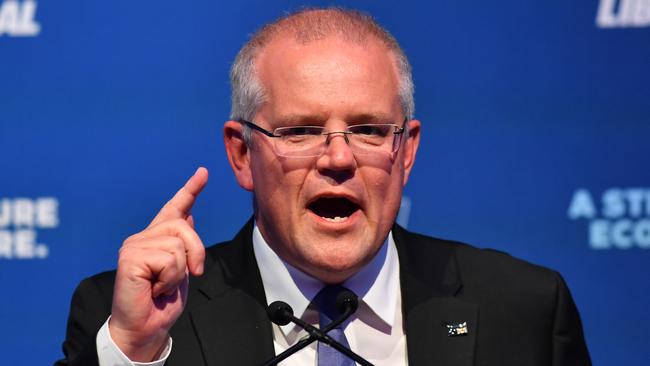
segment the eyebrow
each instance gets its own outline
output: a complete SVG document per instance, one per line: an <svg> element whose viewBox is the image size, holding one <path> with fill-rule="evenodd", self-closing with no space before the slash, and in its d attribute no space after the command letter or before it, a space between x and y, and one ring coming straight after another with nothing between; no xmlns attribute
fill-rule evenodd
<svg viewBox="0 0 650 366"><path fill-rule="evenodd" d="M282 116L276 120L276 123L283 126L292 126L309 125L320 126L325 124L329 118L324 114L314 114L308 115L292 114L290 115ZM397 122L392 115L384 113L359 113L361 114L352 115L344 119L351 125L371 123L395 123Z"/></svg>
<svg viewBox="0 0 650 366"><path fill-rule="evenodd" d="M326 122L327 118L325 115L302 115L296 114L294 115L288 115L278 118L275 122L280 125L285 126L313 125L317 126L322 125Z"/></svg>
<svg viewBox="0 0 650 366"><path fill-rule="evenodd" d="M347 120L352 124L376 123L386 123L390 122L395 123L395 119L392 115L383 113L365 113L363 114L355 115Z"/></svg>

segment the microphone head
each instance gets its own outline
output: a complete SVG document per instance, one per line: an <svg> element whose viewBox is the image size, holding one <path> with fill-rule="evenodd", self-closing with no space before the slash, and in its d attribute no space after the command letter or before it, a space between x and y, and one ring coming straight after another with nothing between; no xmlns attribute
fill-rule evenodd
<svg viewBox="0 0 650 366"><path fill-rule="evenodd" d="M282 301L276 301L267 306L267 315L270 320L274 323L281 326L288 324L290 321L290 316L293 315L293 311L291 307L286 303Z"/></svg>
<svg viewBox="0 0 650 366"><path fill-rule="evenodd" d="M338 312L342 314L349 310L351 315L357 310L358 306L358 296L351 291L347 289L343 289L336 297L336 308Z"/></svg>

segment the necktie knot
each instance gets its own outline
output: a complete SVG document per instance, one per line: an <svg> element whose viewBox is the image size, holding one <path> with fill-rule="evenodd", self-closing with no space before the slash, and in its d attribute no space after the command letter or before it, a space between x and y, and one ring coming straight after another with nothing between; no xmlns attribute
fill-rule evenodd
<svg viewBox="0 0 650 366"><path fill-rule="evenodd" d="M315 297L313 301L317 307L319 312L319 324L321 328L332 322L334 319L338 318L340 314L336 306L337 297L343 291L348 290L344 287L339 285L326 285Z"/></svg>

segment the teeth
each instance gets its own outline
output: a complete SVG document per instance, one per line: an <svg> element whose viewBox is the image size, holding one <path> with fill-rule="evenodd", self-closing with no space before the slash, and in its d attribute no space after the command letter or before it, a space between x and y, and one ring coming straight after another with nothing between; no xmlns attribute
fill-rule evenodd
<svg viewBox="0 0 650 366"><path fill-rule="evenodd" d="M337 216L333 218L325 217L321 217L327 221L332 222L342 222L347 220L349 218L347 217L341 217Z"/></svg>

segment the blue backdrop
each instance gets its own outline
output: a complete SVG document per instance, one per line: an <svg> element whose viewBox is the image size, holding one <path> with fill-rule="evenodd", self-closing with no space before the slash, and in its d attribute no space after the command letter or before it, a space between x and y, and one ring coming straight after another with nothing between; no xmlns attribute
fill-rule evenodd
<svg viewBox="0 0 650 366"><path fill-rule="evenodd" d="M557 269L566 277L582 315L588 344L596 365L649 365L650 285L650 2L646 0L536 1L476 1L322 1L308 5L342 5L369 11L398 38L412 62L416 87L416 116L423 121L423 139L400 218L411 230L500 249L522 258ZM0 356L6 365L43 365L59 357L70 297L80 278L115 267L117 250L126 236L141 230L198 165L209 167L211 178L194 211L199 233L206 244L229 239L251 214L250 196L236 185L223 151L221 128L229 113L228 68L240 45L262 24L304 4L292 1L90 1L0 0Z"/></svg>

